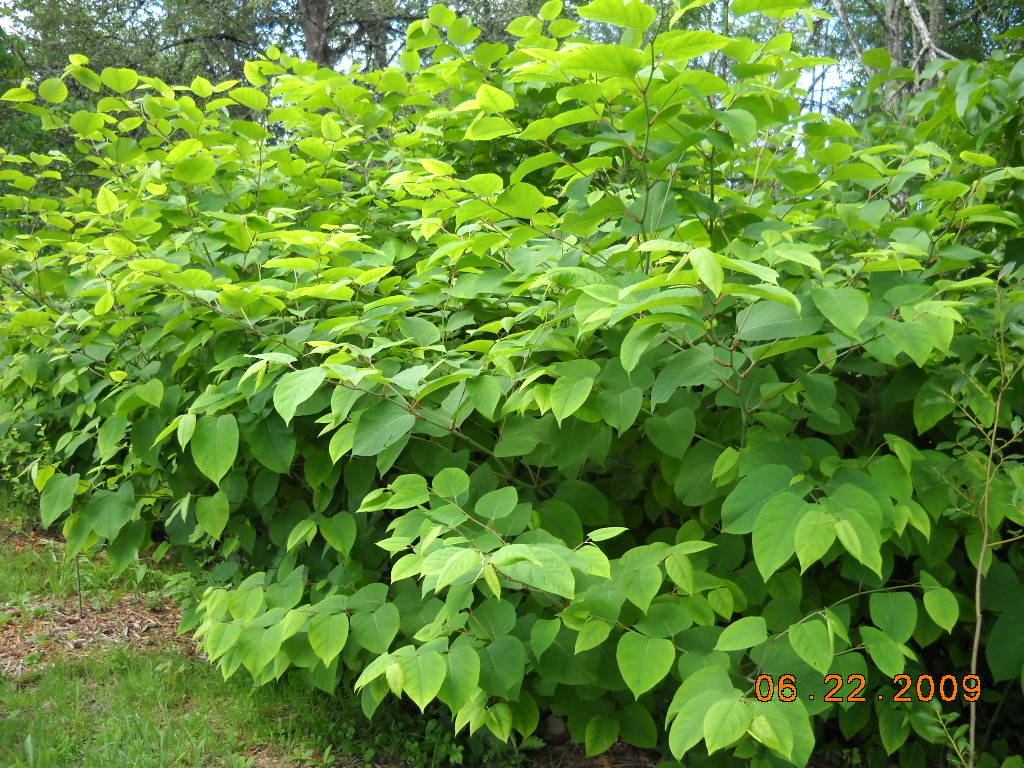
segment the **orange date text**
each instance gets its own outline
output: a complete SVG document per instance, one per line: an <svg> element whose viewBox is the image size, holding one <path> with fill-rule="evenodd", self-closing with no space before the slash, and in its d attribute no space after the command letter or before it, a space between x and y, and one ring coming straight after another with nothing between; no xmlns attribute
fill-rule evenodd
<svg viewBox="0 0 1024 768"><path fill-rule="evenodd" d="M980 677L972 674L964 675L959 678L953 675L943 675L937 679L931 675L924 674L914 677L903 673L893 678L894 694L890 697L883 694L876 695L878 700L886 699L897 702L930 701L937 698L945 703L961 699L966 702L975 702L980 698L981 688ZM858 674L849 674L845 679L840 674L829 674L824 677L823 684L828 689L822 700L832 703L863 702L869 700L864 694L866 683L865 676ZM794 675L786 674L776 677L762 673L755 679L754 694L759 701L766 702L774 699L788 703L798 698L797 684ZM814 700L814 695L808 695L807 700Z"/></svg>

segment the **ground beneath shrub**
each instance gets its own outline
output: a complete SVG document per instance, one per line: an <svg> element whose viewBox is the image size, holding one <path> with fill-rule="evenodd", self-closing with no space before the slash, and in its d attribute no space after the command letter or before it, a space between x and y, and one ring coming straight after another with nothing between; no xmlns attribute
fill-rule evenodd
<svg viewBox="0 0 1024 768"><path fill-rule="evenodd" d="M180 637L176 634L181 615L176 604L168 598L115 590L106 595L93 589L84 595L59 598L36 593L47 585L42 574L31 598L8 602L8 595L0 595L0 675L20 688L52 668L77 662L94 663L111 651L145 654L170 652L188 660L202 662L203 658L189 634ZM580 744L549 745L527 753L529 758L516 764L522 768L650 768L658 763L658 755L618 743L605 755L588 758ZM279 744L258 742L235 754L250 768L367 768L408 768L408 763L378 753L372 758L336 755L327 763L319 755L297 756ZM35 557L42 562L62 558L63 542L43 532L0 521L0 555Z"/></svg>
<svg viewBox="0 0 1024 768"><path fill-rule="evenodd" d="M110 604L97 609L88 605L80 612L76 598L57 605L41 602L24 606L13 606L0 613L0 621L6 621L0 629L0 675L17 678L30 671L45 667L57 661L84 655L115 645L144 648L163 648L172 647L187 655L196 653L188 638L175 636L180 615L173 602L164 598L155 604L136 595L127 594L116 597Z"/></svg>
<svg viewBox="0 0 1024 768"><path fill-rule="evenodd" d="M41 598L20 604L0 605L0 675L17 679L29 671L44 668L58 661L82 656L114 645L143 648L172 648L186 655L195 655L195 647L189 638L176 636L181 614L174 602L166 598L145 597L129 593L115 596L112 600L71 597L63 600ZM37 531L22 532L5 525L0 528L0 547L14 554L62 546L62 542L42 535Z"/></svg>

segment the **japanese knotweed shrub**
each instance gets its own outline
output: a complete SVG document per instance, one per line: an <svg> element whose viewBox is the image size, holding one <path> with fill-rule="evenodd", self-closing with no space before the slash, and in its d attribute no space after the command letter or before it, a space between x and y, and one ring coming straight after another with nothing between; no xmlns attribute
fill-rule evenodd
<svg viewBox="0 0 1024 768"><path fill-rule="evenodd" d="M1024 64L1012 57L931 66L939 85L909 100L904 118L861 126L801 109L800 73L822 60L801 58L783 19L769 18L759 40L685 29L686 13L663 19L641 2L595 0L580 15L622 28L619 44L588 43L552 2L509 26L519 45L472 44L478 30L439 5L412 27L398 67L359 76L324 70L273 51L246 66L247 81L172 86L123 68L95 72L74 55L63 77L11 90L3 98L71 136L97 183L39 196L40 179L54 189L67 159L57 154L2 158L2 398L30 412L51 447L32 465L44 523L62 523L70 554L100 546L122 568L153 542L186 558L215 553L235 575L190 608L185 621L226 676L243 667L259 683L293 670L324 690L356 690L369 715L389 693L450 708L457 728L528 736L545 710L566 716L572 736L596 754L620 739L705 765L798 765L853 744L868 761L897 750L900 765L1003 760L1021 712L989 703L1020 696L1024 627L1021 549L1021 374L1021 104ZM93 109L63 110L67 79L97 94ZM810 18L815 13L773 3L775 17Z"/></svg>

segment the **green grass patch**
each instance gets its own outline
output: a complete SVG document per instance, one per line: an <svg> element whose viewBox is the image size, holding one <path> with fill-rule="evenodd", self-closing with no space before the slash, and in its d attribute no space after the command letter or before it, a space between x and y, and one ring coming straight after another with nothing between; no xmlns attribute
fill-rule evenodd
<svg viewBox="0 0 1024 768"><path fill-rule="evenodd" d="M63 766L80 768L192 766L252 766L256 757L243 755L256 749L269 758L280 758L280 766L296 762L284 760L291 754L322 755L337 734L330 732L333 718L325 717L325 706L311 707L305 693L285 683L262 690L245 685L241 680L224 681L211 667L168 652L144 653L116 648L98 655L58 664L22 680L0 682L0 761L1 765ZM28 763L27 737L35 750L34 763Z"/></svg>
<svg viewBox="0 0 1024 768"><path fill-rule="evenodd" d="M210 666L172 652L145 652L117 647L88 657L65 661L17 680L0 680L0 766L7 768L109 768L116 765L137 768L181 768L221 766L236 768L399 766L413 768L448 765L510 766L523 761L524 753L514 754L487 737L457 741L450 723L440 718L418 716L399 706L382 707L371 723L363 717L356 698L313 693L288 679L257 689L240 676L226 681Z"/></svg>
<svg viewBox="0 0 1024 768"><path fill-rule="evenodd" d="M152 592L162 589L167 577L150 565L139 563L130 566L120 574L115 574L103 558L65 558L62 543L49 540L38 540L17 550L6 546L0 548L0 594L3 602L10 604L25 604L40 600L61 601L77 596L80 585L87 602L96 603L111 599L124 592Z"/></svg>
<svg viewBox="0 0 1024 768"><path fill-rule="evenodd" d="M96 608L126 592L151 593L168 590L169 571L149 561L136 561L117 573L107 561L105 555L66 557L63 544L55 531L40 532L37 527L38 514L33 506L14 500L11 490L7 489L0 497L0 609L5 605L23 605L44 601L48 603L59 602L78 596L80 590L86 604Z"/></svg>

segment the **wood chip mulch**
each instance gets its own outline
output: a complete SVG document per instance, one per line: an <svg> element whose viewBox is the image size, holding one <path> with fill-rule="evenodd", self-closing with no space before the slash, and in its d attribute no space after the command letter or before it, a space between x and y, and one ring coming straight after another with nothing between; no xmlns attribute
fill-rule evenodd
<svg viewBox="0 0 1024 768"><path fill-rule="evenodd" d="M198 652L188 636L176 636L181 614L176 604L168 598L146 598L138 594L126 593L104 600L91 595L85 598L81 611L77 596L62 600L42 600L16 605L0 603L0 676L17 679L29 672L44 668L59 659L73 658L116 645L172 649L194 658ZM63 546L63 542L37 530L18 530L8 525L0 525L0 547L13 552Z"/></svg>
<svg viewBox="0 0 1024 768"><path fill-rule="evenodd" d="M60 605L39 604L9 607L0 614L12 617L0 627L0 675L16 678L60 659L79 656L116 645L125 646L171 648L194 657L197 651L187 636L176 636L180 613L173 601L165 598L147 601L137 595L123 594L98 609L87 604L80 616L77 598L73 598Z"/></svg>
<svg viewBox="0 0 1024 768"><path fill-rule="evenodd" d="M636 748L619 741L605 753L596 757L587 757L583 746L578 744L568 744L561 746L549 746L535 753L533 765L537 768L653 768L660 760L659 755L653 751Z"/></svg>

